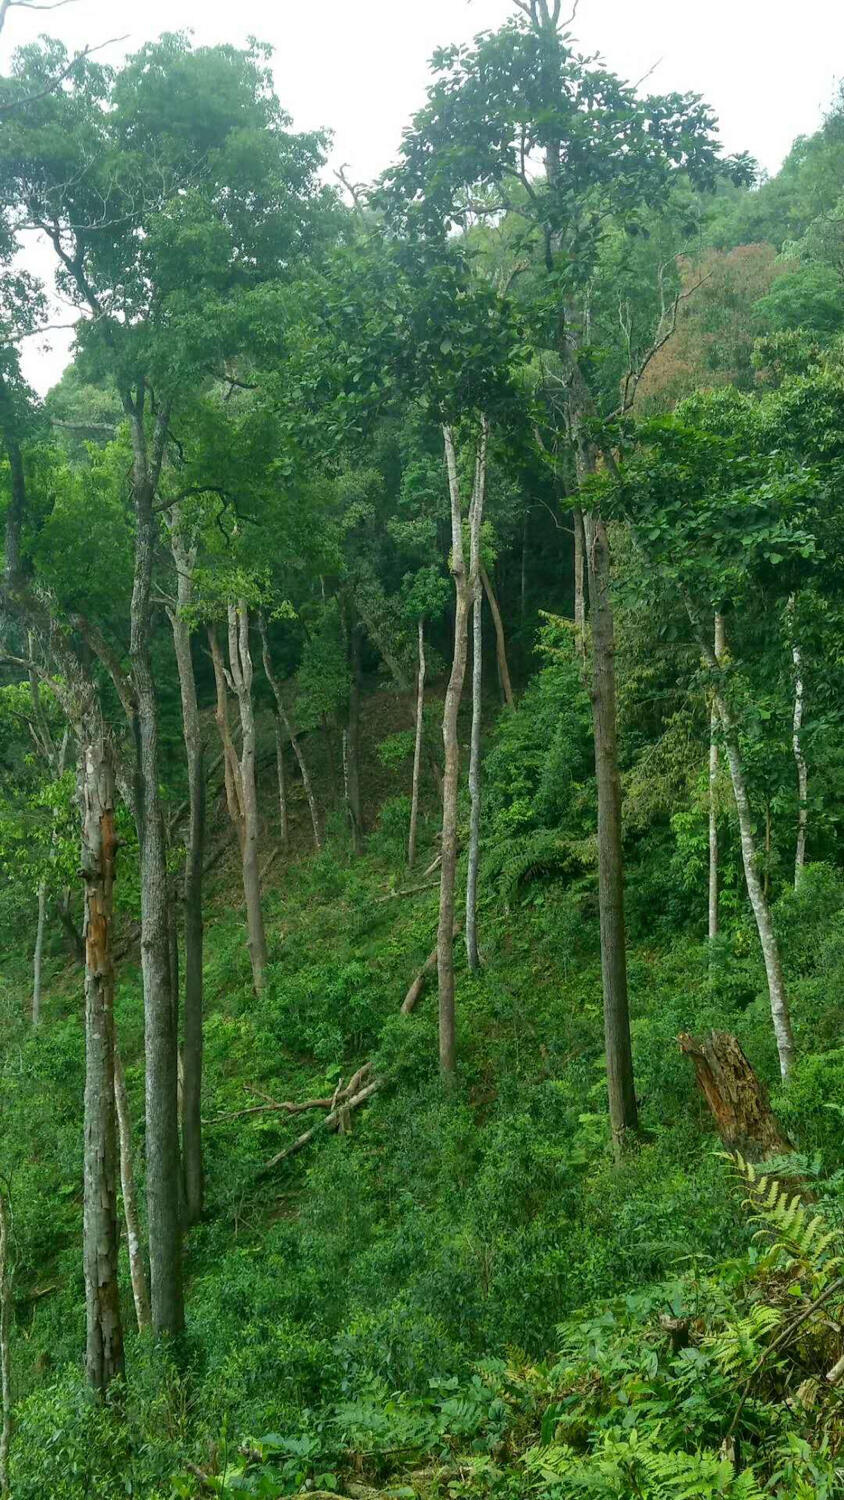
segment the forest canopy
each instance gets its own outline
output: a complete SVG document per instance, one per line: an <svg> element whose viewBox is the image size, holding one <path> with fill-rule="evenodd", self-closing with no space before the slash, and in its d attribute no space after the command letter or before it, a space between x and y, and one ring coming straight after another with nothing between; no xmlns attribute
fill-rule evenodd
<svg viewBox="0 0 844 1500"><path fill-rule="evenodd" d="M45 36L14 51L0 83L0 1009L0 1493L21 1500L317 1495L324 1500L807 1498L844 1495L844 1044L844 756L844 95L770 178L744 153L727 155L705 99L625 81L583 50L559 0L517 0L504 26L433 54L427 96L376 183L330 172L328 131L300 131L275 94L270 51L165 34L119 60ZM24 379L22 351L49 334L57 294L75 326L68 368L43 399ZM3 0L4 38L24 0Z"/></svg>

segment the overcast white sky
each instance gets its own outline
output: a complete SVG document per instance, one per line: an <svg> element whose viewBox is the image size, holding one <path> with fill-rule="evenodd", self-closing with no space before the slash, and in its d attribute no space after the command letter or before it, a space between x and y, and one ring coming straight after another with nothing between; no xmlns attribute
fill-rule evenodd
<svg viewBox="0 0 844 1500"><path fill-rule="evenodd" d="M469 38L480 30L498 25L513 9L507 0L262 0L77 0L54 12L11 10L4 33L4 51L46 30L61 37L71 49L126 34L126 41L102 55L115 58L165 30L191 29L199 42L242 41L251 34L272 44L278 94L299 128L328 127L334 134L334 163L347 163L355 180L370 180L393 158L402 128L424 97L428 59L435 46ZM727 151L748 150L770 171L775 171L796 135L814 130L844 71L844 0L704 0L581 0L575 30L585 50L600 51L614 71L636 80L659 62L647 85L656 91L675 89L700 91L717 112ZM42 392L56 379L67 357L67 343L57 334L49 352L30 344L26 358L27 375Z"/></svg>

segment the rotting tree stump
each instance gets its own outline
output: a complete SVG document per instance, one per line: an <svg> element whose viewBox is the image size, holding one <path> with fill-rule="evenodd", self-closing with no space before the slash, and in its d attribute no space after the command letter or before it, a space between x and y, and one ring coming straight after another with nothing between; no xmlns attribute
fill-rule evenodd
<svg viewBox="0 0 844 1500"><path fill-rule="evenodd" d="M780 1126L769 1104L766 1090L756 1075L737 1038L729 1032L712 1031L704 1040L698 1040L685 1032L677 1038L681 1051L692 1059L698 1083L712 1114L721 1139L728 1150L740 1152L749 1162L760 1162L773 1155L791 1153L795 1148Z"/></svg>

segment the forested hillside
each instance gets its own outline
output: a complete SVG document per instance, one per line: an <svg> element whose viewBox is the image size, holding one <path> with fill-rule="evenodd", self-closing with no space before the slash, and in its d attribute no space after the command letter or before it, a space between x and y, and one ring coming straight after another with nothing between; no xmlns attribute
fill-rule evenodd
<svg viewBox="0 0 844 1500"><path fill-rule="evenodd" d="M0 609L0 1492L21 1500L317 1496L432 1500L844 1496L844 574L844 101L767 181L747 156L727 158L705 101L627 84L581 53L558 0L516 0L510 23L433 57L429 93L379 182L360 185L327 170L328 136L299 132L274 94L268 52L164 36L116 65L45 38L18 51L0 86L0 500L4 540ZM26 266L34 234L50 249L61 306L77 321L73 362L43 401L20 374L26 341L50 336L55 296Z"/></svg>

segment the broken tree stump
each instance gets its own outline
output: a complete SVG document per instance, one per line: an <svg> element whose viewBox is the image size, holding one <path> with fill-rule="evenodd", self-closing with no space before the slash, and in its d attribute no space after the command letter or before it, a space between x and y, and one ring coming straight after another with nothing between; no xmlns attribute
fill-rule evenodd
<svg viewBox="0 0 844 1500"><path fill-rule="evenodd" d="M795 1148L784 1133L770 1107L765 1088L756 1075L737 1038L732 1033L714 1031L700 1041L686 1033L680 1035L678 1041L681 1051L692 1059L698 1083L712 1114L721 1139L728 1150L740 1152L748 1161L759 1162L772 1155L791 1153Z"/></svg>

